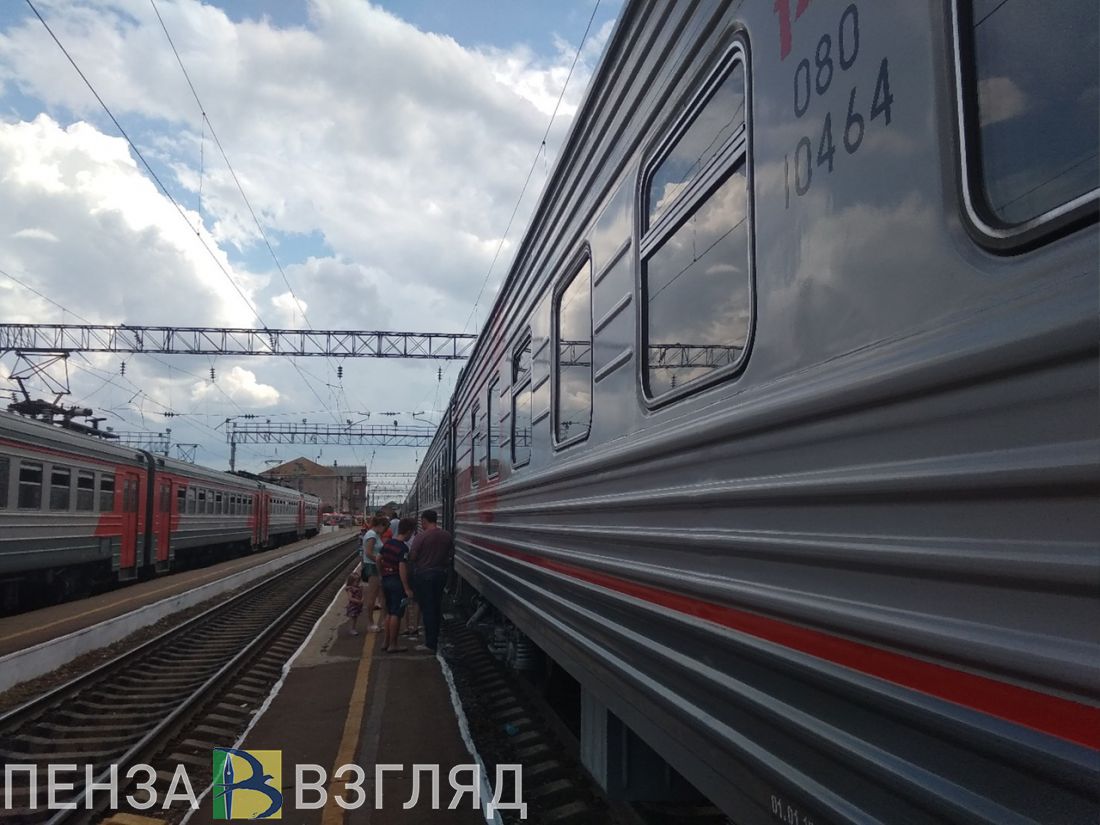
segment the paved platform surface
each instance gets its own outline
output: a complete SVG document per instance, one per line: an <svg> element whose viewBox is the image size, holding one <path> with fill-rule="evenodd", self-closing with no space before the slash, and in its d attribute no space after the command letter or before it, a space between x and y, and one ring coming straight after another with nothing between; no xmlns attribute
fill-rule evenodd
<svg viewBox="0 0 1100 825"><path fill-rule="evenodd" d="M464 795L460 809L446 810L453 794L447 778L452 767L474 762L463 742L441 664L433 654L413 652L414 643L403 639L410 651L390 655L381 650L381 634L369 633L356 637L347 634L342 593L320 622L315 633L293 663L280 690L240 746L249 750L281 750L284 802L281 821L314 825L485 825L484 815L471 807L471 794ZM324 809L297 810L294 804L294 765L307 764L323 765L329 777L329 803ZM349 762L361 766L366 774L367 803L357 810L344 811L334 801L343 785L332 777L338 767ZM429 783L422 784L419 805L407 810L402 805L411 798L413 764L439 764L441 810L433 810ZM382 808L375 810L374 765L380 764L404 765L403 771L384 774ZM211 798L206 797L187 825L213 823Z"/></svg>
<svg viewBox="0 0 1100 825"><path fill-rule="evenodd" d="M0 657L86 628L144 606L218 580L244 569L261 564L332 538L337 534L323 533L308 540L292 543L276 549L253 554L200 569L182 572L130 585L88 598L36 610L0 619ZM350 540L357 535L354 529L339 531Z"/></svg>

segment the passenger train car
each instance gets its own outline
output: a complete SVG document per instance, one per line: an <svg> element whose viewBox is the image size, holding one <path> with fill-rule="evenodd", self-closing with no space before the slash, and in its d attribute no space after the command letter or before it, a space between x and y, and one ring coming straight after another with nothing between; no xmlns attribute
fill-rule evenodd
<svg viewBox="0 0 1100 825"><path fill-rule="evenodd" d="M616 796L660 796L670 765L738 823L1096 822L1100 739L1100 417L1098 413L1098 23L1096 2L752 0L751 2L628 2L418 478L410 507L450 507L458 573L582 684L582 755L590 771Z"/></svg>
<svg viewBox="0 0 1100 825"><path fill-rule="evenodd" d="M95 584L133 579L171 570L220 548L264 548L318 533L321 503L316 497L286 488L173 460L7 413L0 413L0 584L4 605L12 609L26 590L38 586L52 587L60 599L80 592Z"/></svg>

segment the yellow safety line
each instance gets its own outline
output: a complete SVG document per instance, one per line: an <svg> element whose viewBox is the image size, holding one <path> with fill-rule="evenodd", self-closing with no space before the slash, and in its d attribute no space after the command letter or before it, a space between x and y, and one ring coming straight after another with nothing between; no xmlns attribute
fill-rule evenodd
<svg viewBox="0 0 1100 825"><path fill-rule="evenodd" d="M335 798L338 792L342 795L347 783L347 777L340 779L335 778L335 771L341 766L354 762L355 754L359 741L361 728L366 706L367 691L375 639L382 634L372 634L369 630L364 633L363 651L353 687L342 737L334 764L330 773L331 780L328 791L328 800L322 816L322 825L344 825L345 811L337 805ZM372 616L368 612L367 617L369 622Z"/></svg>

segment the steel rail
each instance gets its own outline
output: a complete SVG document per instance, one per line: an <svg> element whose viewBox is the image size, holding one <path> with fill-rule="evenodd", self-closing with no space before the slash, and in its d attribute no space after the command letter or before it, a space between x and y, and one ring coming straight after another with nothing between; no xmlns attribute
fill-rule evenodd
<svg viewBox="0 0 1100 825"><path fill-rule="evenodd" d="M127 666L201 628L212 620L245 604L249 598L279 583L292 581L291 576L306 567L320 563L328 556L340 553L340 562L328 569L245 646L174 707L173 711L147 731L137 742L110 763L117 766L118 775L124 777L127 768L138 762L138 757L152 755L151 747L173 729L196 704L215 691L229 673L237 669L263 645L285 629L303 609L303 605L315 596L341 569L354 554L340 552L352 539L287 567L271 577L250 587L223 603L212 607L171 629L39 696L0 715L0 730L11 730L55 708L62 702L126 670ZM58 811L44 822L56 825L75 817L92 814L103 806L90 809L81 807L88 795L87 785L81 787L77 796L65 800L66 804L75 804L77 808ZM111 777L108 768L99 773L93 781L100 783Z"/></svg>
<svg viewBox="0 0 1100 825"><path fill-rule="evenodd" d="M297 615L305 604L335 576L346 562L347 558L327 571L258 635L185 699L170 714L120 757L116 763L119 775L124 775L128 767L155 753L154 745L176 726L193 707L216 690L226 675L244 664L258 648L282 631ZM47 825L58 825L71 819L81 812L80 806L89 792L85 786L76 799L77 810L62 811L47 821ZM280 579L308 563L317 560L315 556L299 565L294 565L281 572L274 580ZM110 769L106 769L96 777L93 784L100 784L110 777ZM328 552L334 552L342 545L338 545ZM92 809L98 812L102 806ZM90 813L85 807L83 814ZM257 588L250 588L249 593Z"/></svg>

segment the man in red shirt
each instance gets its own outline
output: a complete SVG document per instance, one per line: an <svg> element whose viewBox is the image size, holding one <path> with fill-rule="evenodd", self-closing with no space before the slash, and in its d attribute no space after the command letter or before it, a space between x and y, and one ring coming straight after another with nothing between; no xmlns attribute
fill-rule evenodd
<svg viewBox="0 0 1100 825"><path fill-rule="evenodd" d="M442 603L444 589L453 563L454 543L451 534L437 525L438 517L434 510L424 510L421 515L422 532L415 540L409 559L414 571L414 587L421 610L425 631L425 643L415 649L436 652L442 617Z"/></svg>
<svg viewBox="0 0 1100 825"><path fill-rule="evenodd" d="M386 634L384 652L394 653L403 652L406 648L398 646L397 642L400 620L413 593L408 581L407 570L407 561L409 553L407 542L415 528L415 520L411 518L400 519L397 535L384 543L380 552L378 565L381 576L383 592L387 608L385 627Z"/></svg>

